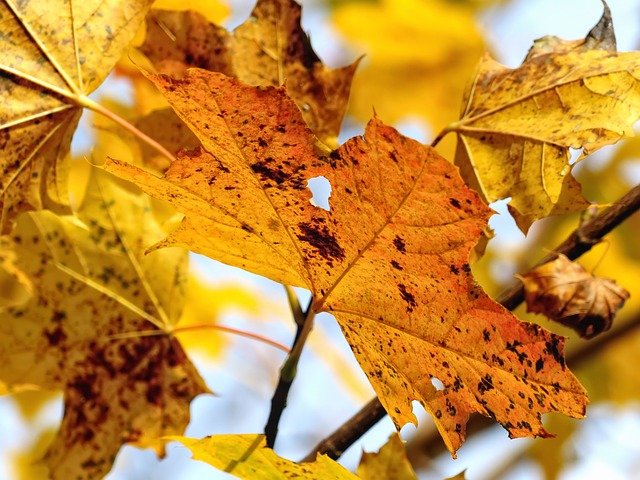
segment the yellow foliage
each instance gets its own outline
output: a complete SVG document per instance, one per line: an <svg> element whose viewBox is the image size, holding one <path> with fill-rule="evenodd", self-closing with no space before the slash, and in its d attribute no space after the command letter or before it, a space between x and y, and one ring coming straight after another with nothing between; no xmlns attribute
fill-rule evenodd
<svg viewBox="0 0 640 480"><path fill-rule="evenodd" d="M64 391L65 413L58 435L48 451L46 463L53 478L89 479L107 473L121 444L127 442L162 451L161 435L181 433L189 422L189 402L195 396L208 390L176 340L169 333L181 313L187 252L176 250L143 256L145 245L163 234L154 223L145 197L128 193L107 180L101 172L100 179L94 177L78 217L59 216L47 211L26 214L19 217L12 235L0 238L0 259L14 256L16 265L33 284L33 294L25 303L0 310L0 379L9 386L33 386Z"/></svg>
<svg viewBox="0 0 640 480"><path fill-rule="evenodd" d="M595 44L591 33L582 41L569 42L553 37L546 37L537 41L520 67L511 70L485 55L472 82L466 91L460 120L449 125L444 131L457 133L459 139L455 162L460 167L463 178L482 195L487 203L510 197L509 208L521 230L526 233L534 221L552 215L564 214L584 210L589 204L581 194L580 184L571 176L570 148L584 150L581 158L603 147L633 135L633 125L640 117L640 52L616 53L615 43L598 40ZM605 24L612 28L606 11L598 26Z"/></svg>
<svg viewBox="0 0 640 480"><path fill-rule="evenodd" d="M466 84L484 50L484 41L474 21L473 9L461 4L439 0L382 0L378 2L349 2L338 6L333 13L334 23L347 40L357 55L366 55L354 78L349 113L362 120L370 119L373 109L386 122L393 123L408 117L417 116L428 120L435 132L456 118L459 112L459 102Z"/></svg>
<svg viewBox="0 0 640 480"><path fill-rule="evenodd" d="M153 4L153 9L158 9L178 11L192 11L197 12L202 15L210 22L216 23L220 23L228 17L229 13L229 8L227 3L217 0L156 0Z"/></svg>
<svg viewBox="0 0 640 480"><path fill-rule="evenodd" d="M357 480L357 477L333 460L324 455L319 455L314 462L299 464L276 455L272 449L266 447L264 435L213 435L200 440L183 437L170 437L166 439L178 441L190 449L193 454L193 459L202 461L218 469L232 474L238 478L246 480L292 480L296 479L313 480Z"/></svg>
<svg viewBox="0 0 640 480"><path fill-rule="evenodd" d="M211 360L219 359L223 348L227 343L228 335L206 327L214 327L222 314L231 310L236 310L257 320L269 311L269 301L263 298L259 298L253 293L240 286L228 285L216 286L208 284L192 274L189 279L184 309L177 325L178 330L185 329L176 333L182 345L189 350L195 350L206 355Z"/></svg>
<svg viewBox="0 0 640 480"><path fill-rule="evenodd" d="M393 433L389 438L388 442L382 447L378 453L371 453L363 452L361 460L357 470L358 477L364 480L417 480L417 477L407 457L403 442L397 433Z"/></svg>

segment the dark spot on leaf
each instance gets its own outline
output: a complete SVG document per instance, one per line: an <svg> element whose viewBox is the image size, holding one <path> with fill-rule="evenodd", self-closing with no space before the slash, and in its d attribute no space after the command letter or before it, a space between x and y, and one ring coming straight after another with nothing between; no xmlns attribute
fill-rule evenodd
<svg viewBox="0 0 640 480"><path fill-rule="evenodd" d="M490 333L487 329L484 329L483 332L483 339L485 342L489 342L491 338Z"/></svg>
<svg viewBox="0 0 640 480"><path fill-rule="evenodd" d="M340 261L345 258L345 254L344 250L338 243L335 238L331 233L326 225L319 227L306 222L303 222L298 225L301 231L296 237L301 241L306 242L315 247L323 258L329 261L329 265L332 266L331 260L334 259Z"/></svg>
<svg viewBox="0 0 640 480"><path fill-rule="evenodd" d="M398 288L404 301L408 304L407 310L408 312L412 312L414 307L418 306L417 305L417 304L414 297L411 293L406 290L406 288L404 284L398 284Z"/></svg>
<svg viewBox="0 0 640 480"><path fill-rule="evenodd" d="M393 243L396 248L396 249L402 253L406 253L405 244L404 240L400 237L396 236L393 241Z"/></svg>
<svg viewBox="0 0 640 480"><path fill-rule="evenodd" d="M481 382L478 383L478 391L482 394L483 394L487 391L488 391L495 388L494 387L492 383L492 377L488 374L483 377L482 376Z"/></svg>
<svg viewBox="0 0 640 480"><path fill-rule="evenodd" d="M267 180L271 180L279 185L286 181L289 176L281 170L276 168L274 169L269 167L269 164L274 162L273 158L269 157L262 161L251 165L251 169L256 173L261 175L261 179L264 183Z"/></svg>
<svg viewBox="0 0 640 480"><path fill-rule="evenodd" d="M553 335L551 341L546 342L545 345L544 353L552 355L554 359L564 367L565 365L565 361L564 357L560 352L560 345L561 341L559 336Z"/></svg>
<svg viewBox="0 0 640 480"><path fill-rule="evenodd" d="M56 346L63 342L68 338L66 334L59 324L56 328L50 331L45 329L44 334L52 347Z"/></svg>

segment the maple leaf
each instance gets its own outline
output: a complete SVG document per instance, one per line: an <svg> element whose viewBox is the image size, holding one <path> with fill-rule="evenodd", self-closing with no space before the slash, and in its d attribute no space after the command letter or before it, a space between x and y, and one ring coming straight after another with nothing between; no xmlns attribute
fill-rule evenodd
<svg viewBox="0 0 640 480"><path fill-rule="evenodd" d="M164 235L155 223L146 197L129 193L112 183L94 178L78 217L60 217L48 211L22 214L11 236L2 237L0 257L16 256L16 264L29 279L34 293L26 303L0 310L0 380L10 385L32 385L47 389L63 389L65 412L59 432L45 459L53 478L96 478L107 473L121 444L126 442L163 451L161 436L182 433L189 420L189 402L194 396L209 391L169 330L179 317L182 304L187 252L173 249L145 257L142 248L147 242Z"/></svg>
<svg viewBox="0 0 640 480"><path fill-rule="evenodd" d="M573 262L562 253L556 259L519 276L525 287L525 297L528 312L540 313L577 331L581 337L588 339L608 330L611 326L616 312L629 297L629 292L619 286L612 280L595 277L581 265Z"/></svg>
<svg viewBox="0 0 640 480"><path fill-rule="evenodd" d="M45 208L68 213L67 177L70 142L84 106L94 105L87 95L97 88L113 67L140 25L151 0L118 1L86 0L79 2L68 0L57 0L44 2L1 0L0 9L2 46L0 50L0 145L3 151L0 167L3 175L0 181L0 228L3 233L8 233L15 218L22 211Z"/></svg>
<svg viewBox="0 0 640 480"><path fill-rule="evenodd" d="M473 280L468 262L469 253L485 229L491 210L461 181L456 168L430 148L407 138L373 118L363 138L353 138L327 156L317 148L317 141L284 88L252 87L220 74L192 68L180 81L165 75L148 75L202 142L203 148L177 158L162 179L129 164L108 158L104 169L133 182L152 196L168 201L186 216L179 228L150 249L177 245L283 283L308 288L313 294L312 310L330 312L336 317L353 351L387 411L398 426L416 421L410 402L417 398L432 415L452 453L464 440L466 422L473 411L493 417L509 429L511 436L547 435L540 422L541 412L556 411L582 417L587 399L583 389L563 363L563 340L535 325L525 324L487 296ZM311 204L307 180L324 176L331 184L330 212ZM438 392L431 382L432 375L441 380L445 388Z"/></svg>
<svg viewBox="0 0 640 480"><path fill-rule="evenodd" d="M352 78L359 61L345 67L333 70L323 65L312 48L309 39L300 26L301 7L294 0L259 0L247 21L230 33L225 29L206 21L200 13L152 10L147 18L147 35L141 50L152 62L159 72L181 77L189 67L197 67L226 74L256 86L279 86L286 83L289 94L302 110L304 119L320 139L331 146L335 146L347 105Z"/></svg>
<svg viewBox="0 0 640 480"><path fill-rule="evenodd" d="M316 480L354 480L358 478L335 461L324 455L318 455L314 462L299 464L276 455L272 449L266 447L266 442L263 435L215 435L199 439L173 436L166 439L178 441L190 449L193 454L193 459L202 461L220 470L230 473L239 478L248 480L261 479L293 479Z"/></svg>
<svg viewBox="0 0 640 480"><path fill-rule="evenodd" d="M402 440L397 433L393 433L387 442L378 453L371 453L363 452L360 463L357 470L358 477L365 480L417 480L417 477L407 457L405 448Z"/></svg>
<svg viewBox="0 0 640 480"><path fill-rule="evenodd" d="M485 55L465 95L461 119L446 128L445 132L456 132L459 140L455 163L460 166L462 177L489 202L512 197L509 208L521 230L525 232L535 220L551 215L576 212L590 205L582 196L579 183L571 176L570 148L583 149L581 158L604 146L633 135L633 125L640 117L640 52L621 53L605 50L615 46L612 32L604 33L612 25L605 11L603 19L584 41L568 42L550 36L538 41L521 66L514 69L507 68ZM594 40L595 31L602 38Z"/></svg>

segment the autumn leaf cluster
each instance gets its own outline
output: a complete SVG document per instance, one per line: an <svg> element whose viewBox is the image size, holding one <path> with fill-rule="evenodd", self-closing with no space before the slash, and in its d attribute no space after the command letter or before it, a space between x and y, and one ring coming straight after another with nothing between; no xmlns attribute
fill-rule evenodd
<svg viewBox="0 0 640 480"><path fill-rule="evenodd" d="M500 423L512 437L548 437L540 415L555 411L578 419L586 414L587 392L565 364L563 337L521 320L486 294L472 274L471 259L483 254L477 243L488 238L489 203L511 196L510 210L523 233L541 218L584 210L589 205L571 172L570 149L582 149L583 156L632 135L632 125L640 118L639 53L617 53L609 10L584 40L570 42L549 36L537 41L519 68L508 69L485 53L464 92L461 85L483 47L469 38L457 47L466 54L447 68L460 84L448 84L441 67L458 53L443 48L427 70L409 74L439 79L438 89L460 93L462 112L458 120L432 97L420 103L440 130L432 145L422 145L385 123L385 99L372 98L364 82L368 75L397 75L404 67L399 49L391 48L393 71L369 62L358 80L359 61L333 70L320 61L300 23L301 7L292 0L259 0L249 19L230 33L197 11L153 8L148 0L55 2L59 16L48 15L48 2L0 2L1 135L2 145L0 267L11 288L0 306L0 391L7 393L36 388L63 391L65 411L59 431L43 459L52 478L95 478L107 474L121 445L128 443L163 453L168 439L179 439L199 458L222 470L241 457L250 458L233 472L244 479L268 467L288 478L357 478L323 455L308 465L282 459L263 444L262 435L220 435L198 440L181 437L189 421L189 404L197 395L210 392L176 336L178 322L189 307L188 250L311 293L312 300L302 319L308 333L316 313L332 313L385 410L398 428L416 422L412 402L417 400L430 415L453 456L465 441L468 418L476 412ZM592 337L607 329L628 293L614 284L598 282L618 301L611 305L593 290L593 277L580 271L582 286L559 293L544 283L527 296L529 307ZM129 146L130 159L102 144L94 153L89 180L80 205L70 193L70 143L83 109L102 115ZM118 74L129 78L139 99L139 112L126 118L88 97L117 65ZM391 478L415 478L396 436L378 455L364 458L357 476L367 478L388 462ZM352 94L352 116L363 116L362 101L383 106L368 122L363 135L337 142ZM314 205L308 181L322 177L332 186L328 210ZM448 132L457 135L456 155L445 159L435 148ZM365 11L372 21L399 6L391 1ZM167 203L181 216L176 223L160 221ZM434 0L419 6L440 5L433 19L454 14ZM348 30L348 6L335 20ZM423 36L430 30L412 25Z"/></svg>

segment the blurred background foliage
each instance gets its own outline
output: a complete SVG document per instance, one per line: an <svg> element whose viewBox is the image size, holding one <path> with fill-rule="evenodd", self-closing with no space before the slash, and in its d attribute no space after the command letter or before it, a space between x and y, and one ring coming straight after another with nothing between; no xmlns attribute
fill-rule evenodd
<svg viewBox="0 0 640 480"><path fill-rule="evenodd" d="M461 95L485 49L514 67L536 35L551 34L572 38L583 37L600 16L602 5L597 1L535 2L496 0L303 0L303 22L321 59L334 68L366 55L355 77L342 140L360 133L373 112L405 133L427 143L459 113ZM607 335L615 339L602 347L593 347L569 330L519 308L514 312L521 318L567 336L567 353L581 352L580 362L572 367L589 392L591 403L586 421L577 421L556 415L546 418L548 430L557 434L556 439L511 441L499 426L479 426L453 462L428 418L422 414L420 428L404 427L408 453L421 479L440 479L467 468L466 479L513 478L539 479L608 478L640 478L640 403L640 327L620 337L615 332L630 321L640 325L640 217L636 214L578 261L599 276L614 279L632 294ZM179 326L203 328L182 333L178 336L216 396L198 399L192 406L193 421L186 434L197 437L215 433L255 433L261 431L284 354L270 346L215 330L215 324L253 332L289 346L295 331L281 286L194 255L187 303ZM303 358L281 429L278 453L297 460L372 398L372 391L332 319L322 314ZM33 462L42 456L53 437L62 412L61 393L44 391L5 392L0 384L0 429L0 477L19 480L47 478L44 469ZM474 265L474 274L492 296L514 281L513 274L526 271L581 223L580 215L538 221L525 239L510 218L502 201L491 223L497 234L489 243L485 256ZM119 63L117 70L96 94L102 103L131 121L146 121L149 135L167 139L176 129L162 119L167 103L139 73L135 65L145 65L145 59L133 50ZM72 180L73 206L82 204L90 163L99 163L107 155L161 171L166 167L120 130L104 120L86 113L75 141ZM577 165L574 171L588 199L602 207L613 202L640 181L640 140L634 139L601 151ZM109 479L229 478L189 460L184 448L169 449L168 459L160 461L147 453L125 446ZM248 0L157 0L157 8L198 10L211 21L233 27L245 20L254 4ZM640 0L609 1L622 49L640 47ZM377 451L394 428L387 418L344 455L343 462L353 470L363 448ZM3 307L29 295L6 271L0 269L0 285ZM169 207L156 202L155 211L169 232L179 221ZM456 139L449 138L438 147L442 154L451 159ZM521 31L517 39L500 35ZM182 136L173 143L188 142ZM540 15L528 15L536 8Z"/></svg>

